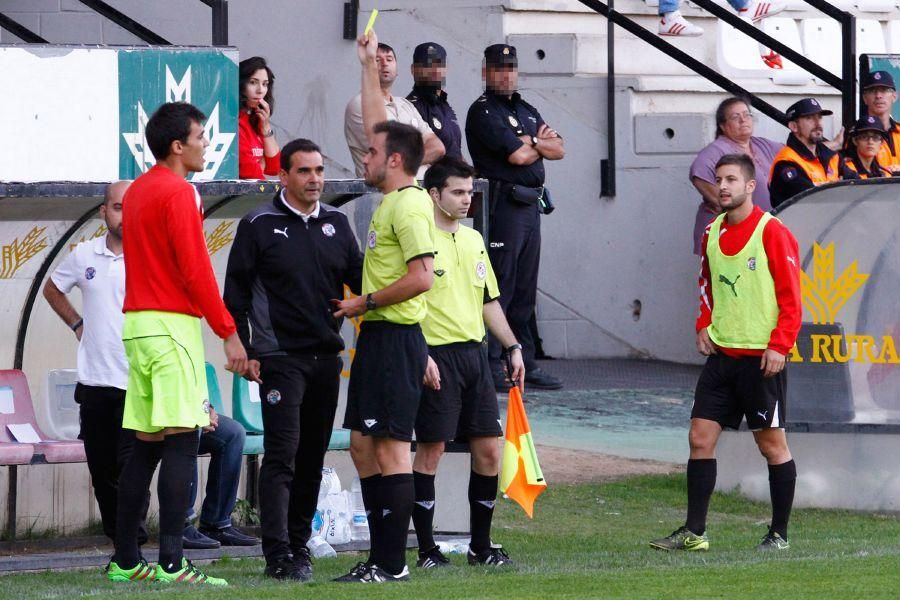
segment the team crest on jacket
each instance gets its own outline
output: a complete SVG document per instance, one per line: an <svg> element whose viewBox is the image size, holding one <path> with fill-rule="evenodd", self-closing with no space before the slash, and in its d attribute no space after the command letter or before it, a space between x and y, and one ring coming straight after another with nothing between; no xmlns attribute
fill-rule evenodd
<svg viewBox="0 0 900 600"><path fill-rule="evenodd" d="M335 230L334 226L330 223L326 223L322 225L322 231L325 236L330 237L335 236Z"/></svg>
<svg viewBox="0 0 900 600"><path fill-rule="evenodd" d="M747 263L747 268L752 271L756 271L756 258L754 257L749 257Z"/></svg>
<svg viewBox="0 0 900 600"><path fill-rule="evenodd" d="M476 265L476 275L480 280L484 280L487 274L486 265L483 261L479 261Z"/></svg>
<svg viewBox="0 0 900 600"><path fill-rule="evenodd" d="M276 389L271 389L266 396L266 400L270 405L274 405L281 401L281 393Z"/></svg>
<svg viewBox="0 0 900 600"><path fill-rule="evenodd" d="M87 267L85 271L85 277L87 280L91 280L95 277L96 273L96 271L94 267Z"/></svg>
<svg viewBox="0 0 900 600"><path fill-rule="evenodd" d="M375 248L377 240L377 235L375 229L369 232L367 239L367 244L368 248L373 249Z"/></svg>

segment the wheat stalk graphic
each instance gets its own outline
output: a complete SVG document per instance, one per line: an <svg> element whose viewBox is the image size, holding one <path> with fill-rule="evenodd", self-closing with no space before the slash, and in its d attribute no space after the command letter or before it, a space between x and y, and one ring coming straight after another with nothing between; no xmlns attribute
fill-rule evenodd
<svg viewBox="0 0 900 600"><path fill-rule="evenodd" d="M78 244L88 240L93 240L101 237L107 232L107 228L105 224L100 224L93 234L89 236L83 236L75 242L69 244L69 248L70 252L73 251Z"/></svg>
<svg viewBox="0 0 900 600"><path fill-rule="evenodd" d="M34 227L21 241L17 238L11 243L2 247L2 268L0 268L0 279L11 279L15 274L25 263L47 247L47 240L46 236L42 237L46 227Z"/></svg>
<svg viewBox="0 0 900 600"><path fill-rule="evenodd" d="M838 277L835 277L834 256L834 242L823 248L816 242L813 247L813 278L801 270L801 296L804 307L808 310L813 322L817 324L831 324L835 323L838 312L869 278L869 274L859 273L855 259Z"/></svg>
<svg viewBox="0 0 900 600"><path fill-rule="evenodd" d="M209 255L211 256L232 242L235 236L232 233L233 221L224 221L218 224L213 231L205 235Z"/></svg>

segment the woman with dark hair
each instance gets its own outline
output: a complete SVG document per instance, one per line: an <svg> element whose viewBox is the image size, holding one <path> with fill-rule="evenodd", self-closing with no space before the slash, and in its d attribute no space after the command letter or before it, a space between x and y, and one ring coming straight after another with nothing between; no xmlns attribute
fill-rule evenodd
<svg viewBox="0 0 900 600"><path fill-rule="evenodd" d="M850 131L849 138L841 155L841 160L845 168L842 171L842 179L890 177L892 173L889 169L880 165L877 158L882 146L886 142L888 134L879 118L868 116L858 120Z"/></svg>
<svg viewBox="0 0 900 600"><path fill-rule="evenodd" d="M279 171L280 152L270 121L274 108L273 88L274 84L274 75L262 57L252 57L239 62L240 103L239 120L239 178L244 179L265 179L265 175L277 175Z"/></svg>
<svg viewBox="0 0 900 600"><path fill-rule="evenodd" d="M767 178L775 156L783 146L782 143L764 138L753 136L754 116L751 112L749 100L737 97L729 97L721 102L716 111L716 139L699 152L690 168L689 177L691 182L701 195L701 202L697 210L693 237L694 243L694 254L701 255L700 245L705 228L713 218L721 212L717 187L715 183L715 165L720 158L727 154L746 154L753 160L756 171L756 188L753 194L753 202L764 211L771 210Z"/></svg>

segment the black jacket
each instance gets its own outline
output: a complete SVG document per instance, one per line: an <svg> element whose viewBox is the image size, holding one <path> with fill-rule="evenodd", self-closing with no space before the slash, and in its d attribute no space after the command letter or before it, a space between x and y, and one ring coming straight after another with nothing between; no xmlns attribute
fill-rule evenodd
<svg viewBox="0 0 900 600"><path fill-rule="evenodd" d="M336 354L345 347L340 332L341 320L334 318L330 299L343 299L345 283L355 293L360 293L363 259L356 238L345 215L321 202L318 218L310 217L307 223L287 206L279 193L272 202L258 207L245 216L239 224L229 257L224 290L224 302L236 321L238 333L251 358L269 355L297 354L301 355Z"/></svg>

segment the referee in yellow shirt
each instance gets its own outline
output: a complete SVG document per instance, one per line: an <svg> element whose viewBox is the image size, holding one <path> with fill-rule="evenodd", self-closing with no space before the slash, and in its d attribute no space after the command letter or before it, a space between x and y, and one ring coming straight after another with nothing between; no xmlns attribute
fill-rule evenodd
<svg viewBox="0 0 900 600"><path fill-rule="evenodd" d="M416 501L413 511L413 519L419 543L418 567L433 568L450 564L436 545L432 534L435 499L435 474L447 441L468 441L472 458L468 492L470 511L471 539L468 555L468 564L503 565L511 562L502 546L491 543L490 530L498 484L500 453L497 439L502 433L498 405L485 342L485 322L509 356L512 368L510 379L522 385L525 372L521 348L510 329L499 302L500 291L481 235L473 229L460 224L459 220L465 218L472 200L474 168L459 159L444 156L425 173L424 184L434 204L435 225L434 284L425 295L428 308L422 327L429 351L424 390L416 421L417 448L413 466Z"/></svg>

